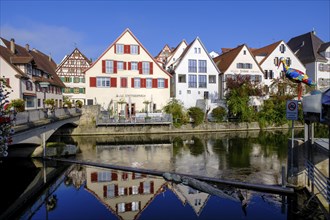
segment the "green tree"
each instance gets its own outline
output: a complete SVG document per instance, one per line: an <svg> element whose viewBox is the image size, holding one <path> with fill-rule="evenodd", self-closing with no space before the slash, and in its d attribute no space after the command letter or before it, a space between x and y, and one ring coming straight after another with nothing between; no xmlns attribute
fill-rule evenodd
<svg viewBox="0 0 330 220"><path fill-rule="evenodd" d="M215 108L214 108L211 113L213 118L216 122L221 122L225 119L224 118L227 114L227 113L226 109L220 106Z"/></svg>
<svg viewBox="0 0 330 220"><path fill-rule="evenodd" d="M15 99L11 100L11 101L9 105L9 108L14 107L17 112L21 112L25 111L25 101L22 99Z"/></svg>
<svg viewBox="0 0 330 220"><path fill-rule="evenodd" d="M168 114L172 114L173 120L173 125L176 127L181 127L182 125L187 123L188 121L187 113L185 111L182 102L176 99L174 99L170 101L163 107L164 112Z"/></svg>

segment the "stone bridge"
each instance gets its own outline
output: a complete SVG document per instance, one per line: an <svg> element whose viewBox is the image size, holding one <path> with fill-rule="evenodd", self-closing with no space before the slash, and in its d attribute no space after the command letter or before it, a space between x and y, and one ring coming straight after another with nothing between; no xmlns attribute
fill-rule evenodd
<svg viewBox="0 0 330 220"><path fill-rule="evenodd" d="M34 110L34 112L22 112L17 114L17 119L16 124L14 127L15 133L12 137L13 142L8 146L9 150L9 156L13 157L18 156L26 156L31 155L36 147L42 145L43 141L47 141L51 137L54 132L64 125L68 125L77 126L82 112L78 109L58 109L51 113L46 114L41 110Z"/></svg>

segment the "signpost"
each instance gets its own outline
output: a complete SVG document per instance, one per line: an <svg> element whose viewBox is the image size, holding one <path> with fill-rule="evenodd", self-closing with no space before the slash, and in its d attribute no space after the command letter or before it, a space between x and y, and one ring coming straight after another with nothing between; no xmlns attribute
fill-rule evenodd
<svg viewBox="0 0 330 220"><path fill-rule="evenodd" d="M292 120L292 132L291 149L291 176L293 176L293 158L294 140L294 120L298 120L298 101L296 100L288 100L286 104L286 116L287 120Z"/></svg>

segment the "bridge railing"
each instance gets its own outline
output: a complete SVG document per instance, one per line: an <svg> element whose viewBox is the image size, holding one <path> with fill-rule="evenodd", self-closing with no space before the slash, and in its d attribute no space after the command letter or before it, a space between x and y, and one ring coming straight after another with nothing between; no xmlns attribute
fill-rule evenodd
<svg viewBox="0 0 330 220"><path fill-rule="evenodd" d="M37 121L49 118L60 118L64 116L69 116L77 113L81 113L81 110L77 108L58 108L60 109L55 109L52 113L50 110L46 111L42 109L29 110L22 112L20 112L16 113L16 116L15 125L19 125Z"/></svg>

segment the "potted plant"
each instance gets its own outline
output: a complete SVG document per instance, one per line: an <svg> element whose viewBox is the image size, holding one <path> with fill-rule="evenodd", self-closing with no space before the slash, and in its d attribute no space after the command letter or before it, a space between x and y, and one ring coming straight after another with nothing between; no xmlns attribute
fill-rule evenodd
<svg viewBox="0 0 330 220"><path fill-rule="evenodd" d="M25 111L25 101L22 99L14 99L10 102L9 106L9 110L11 107L15 107L14 108L16 112L21 112Z"/></svg>

